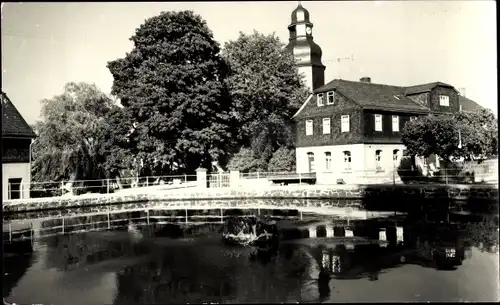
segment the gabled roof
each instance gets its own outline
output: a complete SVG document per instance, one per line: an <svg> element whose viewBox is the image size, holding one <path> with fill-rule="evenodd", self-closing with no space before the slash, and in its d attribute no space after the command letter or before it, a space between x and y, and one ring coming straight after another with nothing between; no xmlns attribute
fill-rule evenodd
<svg viewBox="0 0 500 305"><path fill-rule="evenodd" d="M306 107L307 104L316 103L317 93L325 93L329 91L334 91L342 95L363 109L387 111L398 111L409 113L419 113L424 114L430 112L430 109L417 103L408 97L408 95L416 94L430 91L436 87L440 86L450 88L458 92L453 86L442 82L436 82L407 87L386 85L366 82L351 81L336 79L315 90L313 95L309 96L307 100L293 117L309 117L324 114L326 108L320 107ZM475 111L484 107L469 99L459 95L459 103L462 107L462 111Z"/></svg>
<svg viewBox="0 0 500 305"><path fill-rule="evenodd" d="M435 82L431 83L423 84L413 86L405 87L406 88L405 93L407 95L417 94L427 92L429 92L436 87L439 86L451 88L455 89L454 88L453 86L445 83L439 82Z"/></svg>
<svg viewBox="0 0 500 305"><path fill-rule="evenodd" d="M32 129L19 112L4 92L2 91L1 97L2 111L2 137L22 137L35 138L36 135Z"/></svg>
<svg viewBox="0 0 500 305"><path fill-rule="evenodd" d="M336 90L365 109L382 109L408 111L429 111L426 107L421 106L405 96L405 88L403 87L372 83L351 81L336 79L321 87L314 91L315 93L328 92L326 91Z"/></svg>
<svg viewBox="0 0 500 305"><path fill-rule="evenodd" d="M485 108L475 102L463 96L460 96L459 94L459 104L461 107L463 112L464 111L469 111L471 112L480 110Z"/></svg>

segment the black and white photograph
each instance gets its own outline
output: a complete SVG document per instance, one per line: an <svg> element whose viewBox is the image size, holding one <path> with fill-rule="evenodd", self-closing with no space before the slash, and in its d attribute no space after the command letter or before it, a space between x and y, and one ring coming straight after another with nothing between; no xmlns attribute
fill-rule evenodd
<svg viewBox="0 0 500 305"><path fill-rule="evenodd" d="M368 303L401 302L500 302L500 281L498 169L498 91L496 1L444 1L357 1L1 2L1 46L3 305L94 305Z"/></svg>

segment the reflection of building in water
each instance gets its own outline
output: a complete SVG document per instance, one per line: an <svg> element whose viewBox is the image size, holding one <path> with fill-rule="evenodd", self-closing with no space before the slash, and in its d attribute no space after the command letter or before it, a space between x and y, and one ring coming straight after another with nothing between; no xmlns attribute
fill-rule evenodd
<svg viewBox="0 0 500 305"><path fill-rule="evenodd" d="M403 226L386 225L384 226L373 228L376 231L368 232L355 226L349 226L341 224L340 225L330 224L311 224L303 227L303 232L302 236L308 238L320 238L325 237L329 238L338 237L355 237L370 238L374 240L378 240L384 243L395 244L403 243L404 239L404 231ZM350 247L349 242L345 246Z"/></svg>

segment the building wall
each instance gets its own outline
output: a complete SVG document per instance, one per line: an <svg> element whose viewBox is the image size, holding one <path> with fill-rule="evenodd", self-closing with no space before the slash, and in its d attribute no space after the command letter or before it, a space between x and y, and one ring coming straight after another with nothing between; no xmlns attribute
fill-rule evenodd
<svg viewBox="0 0 500 305"><path fill-rule="evenodd" d="M30 188L29 186L31 182L30 171L30 166L29 162L27 163L6 163L2 164L2 196L3 200L8 200L8 183L9 179L14 178L22 178L22 198L30 198Z"/></svg>
<svg viewBox="0 0 500 305"><path fill-rule="evenodd" d="M356 104L339 93L335 93L334 105L326 105L326 98L327 94L325 91L324 96L324 106L318 106L315 95L295 119L295 131L296 147L323 146L334 145L357 144L361 144L363 137L362 129L363 123L363 117L361 108ZM349 132L341 132L341 115L350 115L350 128ZM323 134L322 118L331 118L330 129L330 134ZM306 135L306 120L313 119L313 135Z"/></svg>
<svg viewBox="0 0 500 305"><path fill-rule="evenodd" d="M304 81L310 92L312 92L313 88L313 77L312 68L309 66L304 66L300 67L299 65L298 70L299 74L302 74L304 77Z"/></svg>
<svg viewBox="0 0 500 305"><path fill-rule="evenodd" d="M453 88L449 88L443 87L438 86L431 91L429 99L431 111L440 112L444 112L453 113L459 111L459 97L457 92ZM440 106L439 101L439 95L443 95L441 94L449 96L449 107L444 106Z"/></svg>
<svg viewBox="0 0 500 305"><path fill-rule="evenodd" d="M297 173L309 173L309 168L308 153L311 152L314 154L315 170L318 173L323 172L341 172L345 171L343 151L351 151L351 171L360 171L364 169L364 153L363 144L351 144L349 145L329 145L321 146L301 147L297 147L296 150ZM330 152L332 160L332 170L327 171L326 166L326 161L325 152Z"/></svg>
<svg viewBox="0 0 500 305"><path fill-rule="evenodd" d="M405 125L410 119L410 117L415 116L419 116L419 114L413 114L401 112L391 112L377 111L365 110L363 113L363 117L364 143L382 143L401 144L401 133ZM375 131L375 114L382 114L382 131ZM399 131L397 132L393 131L392 120L392 115L398 115L399 119Z"/></svg>
<svg viewBox="0 0 500 305"><path fill-rule="evenodd" d="M399 163L403 154L405 147L403 144L365 144L363 148L364 148L364 158L365 170L370 171L377 171L376 152L377 150L381 150L381 158L380 165L383 172L388 172L392 173L393 168L399 166ZM398 158L396 162L393 162L393 151L397 149L398 151Z"/></svg>

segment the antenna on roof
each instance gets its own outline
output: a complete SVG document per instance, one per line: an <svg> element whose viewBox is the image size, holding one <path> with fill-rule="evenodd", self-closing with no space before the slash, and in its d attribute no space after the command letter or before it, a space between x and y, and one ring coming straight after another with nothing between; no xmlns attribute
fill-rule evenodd
<svg viewBox="0 0 500 305"><path fill-rule="evenodd" d="M345 61L349 61L353 62L354 60L354 56L353 53L350 57L346 57L342 58L340 57L336 58L338 65L336 66L339 66L341 62ZM337 69L338 73L338 78L341 79L341 76L340 69ZM352 70L352 66L351 66L349 70Z"/></svg>

